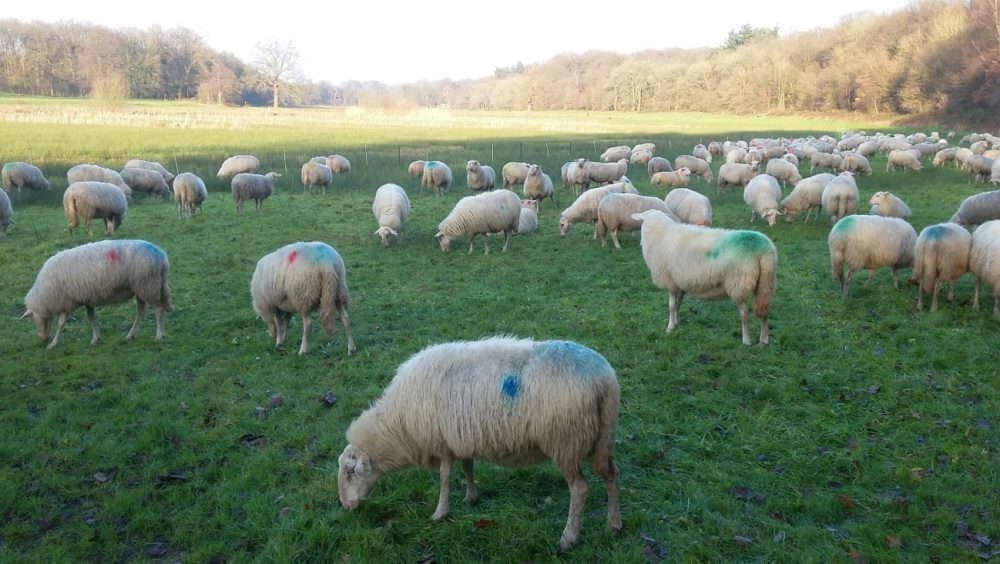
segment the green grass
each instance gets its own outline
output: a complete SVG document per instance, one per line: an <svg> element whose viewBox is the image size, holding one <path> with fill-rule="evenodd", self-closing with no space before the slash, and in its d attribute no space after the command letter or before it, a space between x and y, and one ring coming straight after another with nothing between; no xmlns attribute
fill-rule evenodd
<svg viewBox="0 0 1000 564"><path fill-rule="evenodd" d="M438 223L466 191L462 168L471 157L500 168L508 160L538 161L551 174L573 156L593 157L608 145L650 140L669 158L704 140L878 127L818 120L688 115L504 114L452 113L425 127L418 115L366 116L367 124L337 110L251 110L233 128L161 127L160 116L141 126L102 125L128 116L104 116L86 101L39 107L36 118L6 121L0 159L38 162L54 185L52 194L13 193L17 223L0 243L0 426L0 561L251 561L547 561L557 559L637 562L658 552L668 561L844 561L861 555L869 561L978 561L973 534L998 537L998 322L988 295L982 311L971 310L972 279L961 279L955 304L944 301L938 313L916 312L914 288L893 289L886 270L867 288L857 278L844 302L830 277L826 221L752 226L740 193L697 184L713 200L716 226L762 230L779 248L778 284L771 316L771 347L742 347L735 305L686 299L676 332L666 335L667 295L651 283L636 233L622 235L622 251L600 247L581 224L560 240L556 221L571 195L541 205L538 233L516 237L508 253L466 254L463 240L443 255L433 237ZM554 550L568 510L567 486L551 464L509 470L481 463L477 468L481 501L471 508L461 502L461 478L454 478L451 514L442 524L430 522L437 495L436 473L415 469L385 477L356 513L340 509L334 480L346 426L382 392L400 362L432 343L499 334L574 340L601 352L618 372L623 392L616 455L621 472L624 531L617 539L604 530L605 496L600 481L587 470L591 485L580 545L564 558ZM47 352L22 314L22 299L49 255L89 240L83 232L69 237L59 204L67 167L86 161L117 168L135 156L201 175L211 190L202 215L181 222L173 205L136 197L118 237L148 239L168 251L175 311L167 316L167 339L156 344L149 314L135 343L123 343L135 310L132 303L97 310L105 341L94 347L81 309L56 348ZM347 263L357 357L347 357L343 331L330 339L315 328L310 355L296 355L302 323L295 318L285 348L277 351L250 307L249 282L257 258L295 240L322 240L336 247ZM874 176L859 178L863 199L887 188L910 204L916 229L947 219L965 196L980 190L952 167L886 174L883 157L873 159ZM288 173L261 213L236 216L226 183L213 176L225 155L256 153L266 168ZM376 187L396 181L410 191L413 212L399 245L380 247L369 207ZM302 194L297 169L308 157L337 151L355 166L328 195ZM420 192L406 175L408 161L428 156L451 164L457 180L444 199ZM150 103L168 117L244 111ZM92 122L46 124L79 105ZM629 173L644 194L663 196L636 166ZM32 99L0 100L0 113L17 107L32 116ZM338 397L332 408L321 401L329 391Z"/></svg>

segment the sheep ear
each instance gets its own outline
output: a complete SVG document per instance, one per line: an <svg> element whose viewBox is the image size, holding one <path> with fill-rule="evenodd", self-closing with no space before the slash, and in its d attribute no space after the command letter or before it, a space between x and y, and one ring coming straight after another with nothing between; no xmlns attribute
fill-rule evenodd
<svg viewBox="0 0 1000 564"><path fill-rule="evenodd" d="M644 217L643 213L634 213L636 214L631 214L631 218L636 221L643 221Z"/></svg>
<svg viewBox="0 0 1000 564"><path fill-rule="evenodd" d="M357 476L364 479L370 476L372 468L371 467L371 463L367 455L361 455L358 459L355 465L354 469Z"/></svg>
<svg viewBox="0 0 1000 564"><path fill-rule="evenodd" d="M440 240L442 236L442 232L438 231L434 236L435 238Z"/></svg>
<svg viewBox="0 0 1000 564"><path fill-rule="evenodd" d="M26 310L23 315L18 319L21 320L22 320L28 317L33 314L32 313L31 310Z"/></svg>
<svg viewBox="0 0 1000 564"><path fill-rule="evenodd" d="M380 233L380 229L376 229L372 234L373 235L379 235Z"/></svg>
<svg viewBox="0 0 1000 564"><path fill-rule="evenodd" d="M397 231L390 228L389 227L388 232L393 236L399 237L397 236L399 235Z"/></svg>

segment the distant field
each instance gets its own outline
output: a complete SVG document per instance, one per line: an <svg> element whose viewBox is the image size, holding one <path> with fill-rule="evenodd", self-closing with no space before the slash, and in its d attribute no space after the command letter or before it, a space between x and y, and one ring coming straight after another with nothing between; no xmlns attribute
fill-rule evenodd
<svg viewBox="0 0 1000 564"><path fill-rule="evenodd" d="M380 395L399 364L429 344L499 334L574 340L601 352L617 370L623 392L615 460L621 468L623 532L617 539L604 529L606 492L587 467L590 489L580 545L566 559L574 561L975 561L996 549L989 539L1000 536L998 333L990 289L979 312L971 309L972 277L961 279L955 304L943 300L939 313L916 312L914 287L892 288L889 273L881 270L868 288L857 277L846 301L830 277L826 221L751 225L740 191L692 183L712 199L716 226L761 230L774 240L780 256L769 347L742 347L735 304L686 299L677 331L666 335L667 294L652 285L635 233L622 235L623 250L601 247L584 224L560 240L556 221L573 194L542 203L537 233L516 237L508 253L466 254L467 240L443 255L433 237L439 222L467 190L463 164L474 157L499 169L509 160L537 162L557 180L560 164L577 157L594 158L609 145L651 141L670 159L704 140L839 133L849 130L888 131L887 125L809 119L672 114L419 112L378 114L355 109L220 108L155 101L109 109L87 100L0 98L0 162L23 160L39 164L54 186L52 193L12 193L17 222L0 242L0 426L0 560L5 561L532 561L552 561L570 500L564 480L550 463L513 470L478 464L479 504L470 507L461 502L462 478L454 478L450 516L439 524L429 521L437 498L437 473L416 469L385 477L354 514L339 508L335 471L347 424ZM150 313L135 343L124 343L135 303L96 311L105 341L93 347L82 308L55 349L46 352L23 314L23 298L46 257L89 240L84 232L69 237L60 204L68 167L87 161L118 169L131 157L158 160L172 170L198 173L210 187L203 214L182 222L173 204L136 197L118 237L148 239L169 253L175 312L167 315L167 339L156 344ZM357 356L347 357L344 333L329 338L314 327L310 355L297 356L302 321L294 319L285 348L277 350L250 306L249 283L256 260L283 244L320 239L336 247L347 264ZM863 199L889 189L911 205L915 229L947 220L964 197L984 189L950 167L886 174L884 156L877 156L872 176L859 179ZM285 175L259 215L235 213L227 181L214 176L223 157L255 153L265 168ZM414 211L397 246L380 247L370 206L376 187L395 181L409 191ZM354 166L327 195L302 193L298 169L312 155L345 154ZM443 199L421 191L405 172L410 160L429 157L451 165L456 181ZM628 173L643 194L664 196L639 166Z"/></svg>

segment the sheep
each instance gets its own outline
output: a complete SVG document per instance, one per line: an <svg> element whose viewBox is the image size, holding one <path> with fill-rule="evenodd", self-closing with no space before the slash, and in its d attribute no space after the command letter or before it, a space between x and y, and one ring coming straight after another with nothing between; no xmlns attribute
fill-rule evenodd
<svg viewBox="0 0 1000 564"><path fill-rule="evenodd" d="M124 167L120 173L123 181L129 186L132 191L146 192L151 196L156 195L162 198L166 198L171 193L170 188L161 173L151 169L140 168L136 167Z"/></svg>
<svg viewBox="0 0 1000 564"><path fill-rule="evenodd" d="M782 158L768 160L765 170L766 174L770 175L781 181L783 186L787 183L794 185L801 181L802 177L798 169L798 166Z"/></svg>
<svg viewBox="0 0 1000 564"><path fill-rule="evenodd" d="M584 191L590 189L590 178L587 166L588 160L581 158L570 163L566 173L569 184L573 187L576 198Z"/></svg>
<svg viewBox="0 0 1000 564"><path fill-rule="evenodd" d="M936 167L941 166L950 161L955 162L956 153L958 149L956 148L946 148L937 152L934 157L932 163Z"/></svg>
<svg viewBox="0 0 1000 564"><path fill-rule="evenodd" d="M618 233L623 232L638 231L641 227L641 223L631 218L632 216L650 209L657 209L668 215L672 220L680 222L679 218L671 212L664 201L658 198L633 194L613 192L603 197L598 204L597 212L596 233L602 240L602 247L607 246L606 234L610 231L615 248L621 249Z"/></svg>
<svg viewBox="0 0 1000 564"><path fill-rule="evenodd" d="M585 166L588 182L593 182L599 184L608 184L620 181L628 170L628 162L624 157L616 162L610 163L599 163L591 161L586 162Z"/></svg>
<svg viewBox="0 0 1000 564"><path fill-rule="evenodd" d="M256 173L260 167L260 162L254 155L237 155L228 158L224 161L217 173L217 177L225 177L234 176L241 173Z"/></svg>
<svg viewBox="0 0 1000 564"><path fill-rule="evenodd" d="M421 183L422 187L427 188L434 189L439 197L443 195L450 187L452 180L452 172L449 166L443 162L431 160L425 162Z"/></svg>
<svg viewBox="0 0 1000 564"><path fill-rule="evenodd" d="M332 184L333 172L326 164L310 161L302 165L300 175L304 193L310 188L314 186L318 186L322 187L322 193L326 194L327 188Z"/></svg>
<svg viewBox="0 0 1000 564"><path fill-rule="evenodd" d="M797 171L800 164L800 161L796 154L791 152L789 152L781 156L781 160L783 160L795 166Z"/></svg>
<svg viewBox="0 0 1000 564"><path fill-rule="evenodd" d="M864 174L869 176L873 173L868 159L861 155L854 153L847 153L842 156L842 165L839 167L840 171L850 171L856 174Z"/></svg>
<svg viewBox="0 0 1000 564"><path fill-rule="evenodd" d="M501 172L503 188L509 188L515 184L523 184L528 172L529 164L522 162L507 162L502 168Z"/></svg>
<svg viewBox="0 0 1000 564"><path fill-rule="evenodd" d="M858 188L852 172L843 172L832 180L824 187L821 198L821 203L824 210L831 218L831 223L836 222L844 217L855 213L860 197Z"/></svg>
<svg viewBox="0 0 1000 564"><path fill-rule="evenodd" d="M1000 158L994 159L991 167L990 182L992 184L996 184L1000 183Z"/></svg>
<svg viewBox="0 0 1000 564"><path fill-rule="evenodd" d="M812 175L816 168L827 168L834 172L842 167L843 159L840 155L831 154L817 151L810 158L811 163L810 170L810 174Z"/></svg>
<svg viewBox="0 0 1000 564"><path fill-rule="evenodd" d="M650 178L652 178L657 172L669 172L673 171L670 161L662 157L653 157L647 164L647 171Z"/></svg>
<svg viewBox="0 0 1000 564"><path fill-rule="evenodd" d="M425 165L427 161L421 160L415 160L408 165L408 173L411 178L422 178Z"/></svg>
<svg viewBox="0 0 1000 564"><path fill-rule="evenodd" d="M730 185L737 186L746 186L750 181L758 172L758 164L731 163L727 163L720 166L717 184L719 193L722 188Z"/></svg>
<svg viewBox="0 0 1000 564"><path fill-rule="evenodd" d="M582 222L597 223L597 208L602 198L608 194L618 192L637 194L638 192L630 182L619 182L589 190L580 195L571 205L562 212L559 221L560 237L566 237L573 224ZM597 239L596 224L593 238Z"/></svg>
<svg viewBox="0 0 1000 564"><path fill-rule="evenodd" d="M235 175L231 181L231 191L236 207L237 213L242 214L244 203L248 200L255 200L255 212L259 213L262 205L263 200L267 199L273 193L276 179L282 177L279 173L272 171L264 175L249 173L242 173Z"/></svg>
<svg viewBox="0 0 1000 564"><path fill-rule="evenodd" d="M767 222L769 226L775 226L776 218L781 213L777 210L781 196L781 189L776 178L768 174L763 174L755 177L747 183L743 194L744 200L751 209L751 224L758 215Z"/></svg>
<svg viewBox="0 0 1000 564"><path fill-rule="evenodd" d="M402 224L407 218L411 209L408 197L404 189L396 184L388 183L377 188L372 207L372 211L379 227L373 234L380 236L382 247L387 247L391 237L398 237Z"/></svg>
<svg viewBox="0 0 1000 564"><path fill-rule="evenodd" d="M669 211L685 223L704 226L711 226L712 218L712 209L710 201L706 196L687 188L675 188L665 196L664 201Z"/></svg>
<svg viewBox="0 0 1000 564"><path fill-rule="evenodd" d="M676 169L686 167L690 169L692 175L696 176L706 182L711 182L713 179L713 174L708 162L691 155L680 155L675 158L674 167Z"/></svg>
<svg viewBox="0 0 1000 564"><path fill-rule="evenodd" d="M972 234L971 247L969 255L969 270L975 277L975 287L973 303L973 308L979 311L979 294L981 282L985 281L993 286L995 299L994 316L1000 317L1000 220L990 220L979 225Z"/></svg>
<svg viewBox="0 0 1000 564"><path fill-rule="evenodd" d="M979 225L988 221L1000 219L1000 190L995 190L975 194L964 199L956 212L949 221L962 225Z"/></svg>
<svg viewBox="0 0 1000 564"><path fill-rule="evenodd" d="M742 326L742 341L744 345L751 345L747 305L747 299L754 293L754 312L761 323L759 343L766 346L769 342L768 327L768 312L775 287L777 252L773 243L767 236L755 231L742 230L736 231L675 223L659 210L648 210L632 217L642 222L641 241L643 256L655 285L669 291L669 317L667 332L671 331L678 325L678 310L685 295L689 293L699 299L710 300L729 298L738 304Z"/></svg>
<svg viewBox="0 0 1000 564"><path fill-rule="evenodd" d="M326 156L326 166L330 169L333 174L345 174L351 172L351 164L347 158L338 154Z"/></svg>
<svg viewBox="0 0 1000 564"><path fill-rule="evenodd" d="M747 154L744 160L744 164L753 164L755 163L759 165L764 162L764 154L759 150L755 148L752 148L747 151Z"/></svg>
<svg viewBox="0 0 1000 564"><path fill-rule="evenodd" d="M904 168L904 172L908 169L916 171L920 171L922 169L922 165L918 159L913 155L904 150L900 150L892 150L889 154L886 167L886 172L895 171L896 166L900 166Z"/></svg>
<svg viewBox="0 0 1000 564"><path fill-rule="evenodd" d="M138 159L132 159L127 162L123 168L141 168L155 171L160 173L167 184L171 185L175 178L175 175L168 171L161 163L153 161L149 161Z"/></svg>
<svg viewBox="0 0 1000 564"><path fill-rule="evenodd" d="M989 147L989 143L985 140L981 140L972 143L969 148L972 153L976 155L984 153Z"/></svg>
<svg viewBox="0 0 1000 564"><path fill-rule="evenodd" d="M713 155L723 156L723 148L721 144L715 141L713 141L708 144L707 149Z"/></svg>
<svg viewBox="0 0 1000 564"><path fill-rule="evenodd" d="M516 234L526 234L537 230L538 221L537 216L537 201L533 200L522 200L522 208L520 212L518 227Z"/></svg>
<svg viewBox="0 0 1000 564"><path fill-rule="evenodd" d="M869 201L871 215L877 215L885 217L895 217L903 219L909 218L911 214L910 208L898 197L887 191L879 191L872 196Z"/></svg>
<svg viewBox="0 0 1000 564"><path fill-rule="evenodd" d="M168 284L169 264L166 253L154 244L141 240L106 240L82 245L56 253L45 262L24 299L26 310L21 319L31 316L36 327L38 337L42 342L47 341L52 318L58 315L58 323L54 337L46 348L51 349L56 346L70 314L81 305L86 306L87 315L92 331L91 345L98 344L101 336L95 317L94 307L119 304L135 296L137 305L136 317L125 341L134 341L147 306L152 306L156 323L156 342L164 338L164 312L173 311L170 288ZM108 190L124 200L117 188L109 185Z"/></svg>
<svg viewBox="0 0 1000 564"><path fill-rule="evenodd" d="M954 300L954 293L956 282L968 269L972 241L972 237L968 231L959 225L949 222L926 227L920 232L915 245L913 270L909 282L918 285L918 293L917 310L923 310L923 295L927 292L932 294L931 312L937 312L938 294L943 284L948 281L950 287L948 297L949 301Z"/></svg>
<svg viewBox="0 0 1000 564"><path fill-rule="evenodd" d="M699 144L694 147L692 151L691 155L706 161L711 164L713 156L711 152L703 145Z"/></svg>
<svg viewBox="0 0 1000 564"><path fill-rule="evenodd" d="M207 189L202 179L193 173L185 172L177 175L174 179L174 196L177 203L179 216L190 219L196 210L202 210L202 204L207 197Z"/></svg>
<svg viewBox="0 0 1000 564"><path fill-rule="evenodd" d="M893 287L898 289L897 269L913 266L917 233L911 225L902 219L869 215L849 215L839 220L833 227L828 237L828 244L830 253L832 277L834 281L841 283L841 298L846 299L851 278L855 271L867 269L869 273L865 286L870 284L876 270L887 265L892 271Z"/></svg>
<svg viewBox="0 0 1000 564"><path fill-rule="evenodd" d="M954 159L956 168L962 169L966 160L975 155L968 149L963 147L956 149Z"/></svg>
<svg viewBox="0 0 1000 564"><path fill-rule="evenodd" d="M79 182L93 181L109 183L117 187L127 199L131 199L132 191L117 171L90 164L80 164L70 168L67 172L67 179L69 184L73 184Z"/></svg>
<svg viewBox="0 0 1000 564"><path fill-rule="evenodd" d="M451 242L458 237L465 236L470 237L469 254L473 251L475 235L483 234L484 254L489 254L488 234L502 231L504 235L504 245L502 251L507 251L512 234L517 231L519 224L519 217L522 206L521 201L513 191L501 189L460 199L446 218L439 223L438 231L435 235L443 252L450 251Z"/></svg>
<svg viewBox="0 0 1000 564"><path fill-rule="evenodd" d="M653 157L653 153L650 151L636 151L634 149L629 158L630 164L636 164L646 166Z"/></svg>
<svg viewBox="0 0 1000 564"><path fill-rule="evenodd" d="M9 191L16 187L20 191L26 188L30 190L43 191L51 190L51 185L38 167L24 162L16 161L4 164L0 173L0 182L2 182L2 187Z"/></svg>
<svg viewBox="0 0 1000 564"><path fill-rule="evenodd" d="M993 160L981 155L974 155L969 157L964 161L962 169L969 176L977 183L981 180L985 182L990 179L993 165Z"/></svg>
<svg viewBox="0 0 1000 564"><path fill-rule="evenodd" d="M671 172L659 172L654 174L650 179L652 185L656 185L680 187L685 187L690 183L691 170L685 167L679 169Z"/></svg>
<svg viewBox="0 0 1000 564"><path fill-rule="evenodd" d="M632 150L629 146L615 146L607 149L600 157L601 162L606 163L613 163L623 159L627 160L630 158Z"/></svg>
<svg viewBox="0 0 1000 564"><path fill-rule="evenodd" d="M475 192L490 191L494 189L495 185L495 172L493 168L487 165L481 165L478 160L469 160L466 165L467 177L467 184L471 191Z"/></svg>
<svg viewBox="0 0 1000 564"><path fill-rule="evenodd" d="M558 207L555 197L552 180L549 176L543 172L541 166L533 163L529 168L529 172L523 184L523 194L525 199L531 199L540 202L546 198L548 198Z"/></svg>
<svg viewBox="0 0 1000 564"><path fill-rule="evenodd" d="M318 309L321 323L327 335L333 336L337 330L333 315L335 309L339 312L347 339L347 355L354 355L356 351L349 320L350 297L346 280L346 269L342 258L334 248L322 242L314 241L288 244L263 257L257 262L251 281L252 308L267 325L269 335L275 338L276 347L280 347L286 339L288 323L295 312L302 316L303 335L298 354L302 355L308 352L313 310Z"/></svg>
<svg viewBox="0 0 1000 564"><path fill-rule="evenodd" d="M648 151L655 154L656 147L655 143L646 142L644 143L640 143L632 147L632 153L643 151Z"/></svg>
<svg viewBox="0 0 1000 564"><path fill-rule="evenodd" d="M911 148L911 150L916 150L921 156L920 158L934 157L941 148L940 144L924 142L915 144Z"/></svg>
<svg viewBox="0 0 1000 564"><path fill-rule="evenodd" d="M870 140L862 143L858 146L856 150L856 154L866 157L870 157L878 152L879 145L876 141Z"/></svg>
<svg viewBox="0 0 1000 564"><path fill-rule="evenodd" d="M475 459L513 467L552 459L570 487L569 516L558 545L564 551L577 544L588 488L580 463L589 454L593 471L602 477L607 494L607 527L614 533L621 531L618 472L613 456L620 392L615 371L599 353L572 341L538 341L502 336L473 341L437 344L417 353L401 365L380 398L352 422L346 432L347 445L338 459L338 489L341 505L348 511L356 509L383 475L418 465L440 471L439 499L431 519L438 522L448 514L451 471L455 461L461 461L466 480L466 502L473 503L478 498L472 471Z"/></svg>
<svg viewBox="0 0 1000 564"><path fill-rule="evenodd" d="M747 156L747 150L737 147L736 146L725 155L725 164L734 164L739 163L744 164Z"/></svg>
<svg viewBox="0 0 1000 564"><path fill-rule="evenodd" d="M70 236L78 225L79 217L83 217L88 235L93 236L90 221L95 218L104 219L108 235L113 235L117 227L122 225L127 214L128 204L126 198L119 188L109 183L94 181L84 181L70 184L64 193L63 200L64 214L68 221Z"/></svg>
<svg viewBox="0 0 1000 564"><path fill-rule="evenodd" d="M13 219L14 213L12 205L6 191L0 189L0 237L6 237L6 231L8 227L14 223Z"/></svg>

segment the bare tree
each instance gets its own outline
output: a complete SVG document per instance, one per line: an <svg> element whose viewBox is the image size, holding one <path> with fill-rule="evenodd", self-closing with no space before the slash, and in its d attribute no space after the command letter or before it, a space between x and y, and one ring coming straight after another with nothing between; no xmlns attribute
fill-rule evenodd
<svg viewBox="0 0 1000 564"><path fill-rule="evenodd" d="M298 66L299 54L292 41L285 44L273 40L268 42L256 44L257 59L252 63L267 85L271 88L273 95L273 107L278 108L280 100L279 95L282 82L292 80L298 76Z"/></svg>

